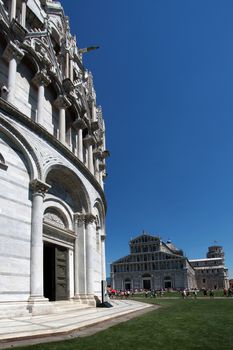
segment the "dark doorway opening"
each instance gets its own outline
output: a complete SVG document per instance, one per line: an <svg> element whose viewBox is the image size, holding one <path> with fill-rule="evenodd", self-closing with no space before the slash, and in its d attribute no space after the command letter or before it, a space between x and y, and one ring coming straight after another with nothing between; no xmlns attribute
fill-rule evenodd
<svg viewBox="0 0 233 350"><path fill-rule="evenodd" d="M125 285L125 290L130 290L131 289L131 285L130 282L126 282Z"/></svg>
<svg viewBox="0 0 233 350"><path fill-rule="evenodd" d="M165 281L165 287L166 289L170 289L172 286L171 281Z"/></svg>
<svg viewBox="0 0 233 350"><path fill-rule="evenodd" d="M143 289L150 290L151 288L151 281L149 280L143 280Z"/></svg>
<svg viewBox="0 0 233 350"><path fill-rule="evenodd" d="M66 248L45 242L44 245L44 264L43 268L44 274L44 297L48 298L50 300L48 301L67 300L68 298L68 249Z"/></svg>

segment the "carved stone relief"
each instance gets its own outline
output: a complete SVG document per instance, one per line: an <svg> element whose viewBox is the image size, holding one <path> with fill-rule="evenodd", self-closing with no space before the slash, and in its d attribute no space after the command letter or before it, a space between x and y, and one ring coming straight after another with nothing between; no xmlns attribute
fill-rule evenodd
<svg viewBox="0 0 233 350"><path fill-rule="evenodd" d="M63 229L64 229L68 228L65 226L67 226L63 217L56 211L52 209L50 209L45 213L44 217L44 221L48 223Z"/></svg>

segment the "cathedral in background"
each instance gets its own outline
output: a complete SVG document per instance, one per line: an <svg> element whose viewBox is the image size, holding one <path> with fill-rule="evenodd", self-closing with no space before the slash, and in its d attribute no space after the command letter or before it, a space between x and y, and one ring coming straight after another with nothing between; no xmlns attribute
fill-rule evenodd
<svg viewBox="0 0 233 350"><path fill-rule="evenodd" d="M197 289L220 289L229 288L228 271L224 264L224 254L221 246L211 246L208 251L207 258L201 259L190 260L184 255L182 250L176 248L170 241L164 242L159 237L144 233L130 241L130 254L116 261L111 264L111 284L113 289L120 290L162 290L166 289L170 290Z"/></svg>

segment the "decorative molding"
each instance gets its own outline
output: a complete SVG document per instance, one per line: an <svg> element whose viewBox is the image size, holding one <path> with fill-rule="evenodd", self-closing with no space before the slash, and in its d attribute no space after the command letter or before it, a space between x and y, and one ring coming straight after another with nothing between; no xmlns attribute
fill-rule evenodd
<svg viewBox="0 0 233 350"><path fill-rule="evenodd" d="M24 57L24 53L16 44L11 41L10 41L5 49L3 54L3 58L8 62L12 59L15 58L18 64L23 57Z"/></svg>
<svg viewBox="0 0 233 350"><path fill-rule="evenodd" d="M55 107L59 109L66 109L70 107L71 105L71 103L66 96L62 95L59 95L55 101L54 102Z"/></svg>
<svg viewBox="0 0 233 350"><path fill-rule="evenodd" d="M37 87L39 87L41 85L48 86L51 82L51 81L46 72L46 70L41 70L41 71L36 73L35 77L32 79L32 83Z"/></svg>
<svg viewBox="0 0 233 350"><path fill-rule="evenodd" d="M35 179L30 182L30 184L31 188L34 194L40 194L44 196L45 196L46 192L47 193L51 186L45 183L38 179Z"/></svg>
<svg viewBox="0 0 233 350"><path fill-rule="evenodd" d="M102 151L99 147L97 150L96 148L93 152L93 156L98 159L103 160L110 156L110 152L108 150Z"/></svg>
<svg viewBox="0 0 233 350"><path fill-rule="evenodd" d="M86 123L83 119L79 118L75 120L73 124L73 127L76 129L84 129L88 126L87 125Z"/></svg>
<svg viewBox="0 0 233 350"><path fill-rule="evenodd" d="M95 145L96 142L95 141L94 137L91 135L87 135L83 140L85 145L86 143L87 146L91 145Z"/></svg>
<svg viewBox="0 0 233 350"><path fill-rule="evenodd" d="M101 162L100 164L99 162L99 169L100 171L104 171L106 168L106 167L105 163Z"/></svg>
<svg viewBox="0 0 233 350"><path fill-rule="evenodd" d="M96 216L90 213L88 213L87 215L86 213L85 220L86 225L91 224L97 223L96 220Z"/></svg>
<svg viewBox="0 0 233 350"><path fill-rule="evenodd" d="M63 218L58 212L51 209L52 210L48 210L44 215L44 221L63 229L66 229L67 227L67 226Z"/></svg>
<svg viewBox="0 0 233 350"><path fill-rule="evenodd" d="M77 225L78 223L78 226L81 226L85 224L86 216L84 213L75 213L74 216L74 220Z"/></svg>

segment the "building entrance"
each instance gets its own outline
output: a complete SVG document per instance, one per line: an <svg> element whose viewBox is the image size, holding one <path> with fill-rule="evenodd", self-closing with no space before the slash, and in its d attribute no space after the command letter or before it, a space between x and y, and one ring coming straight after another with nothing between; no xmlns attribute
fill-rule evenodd
<svg viewBox="0 0 233 350"><path fill-rule="evenodd" d="M44 245L44 264L43 268L44 274L44 297L48 298L50 300L48 301L67 300L68 298L68 249L64 247L59 246L45 242Z"/></svg>
<svg viewBox="0 0 233 350"><path fill-rule="evenodd" d="M151 283L150 279L144 279L143 282L143 289L148 290L152 289L151 288Z"/></svg>
<svg viewBox="0 0 233 350"><path fill-rule="evenodd" d="M170 289L172 286L171 281L165 281L165 289Z"/></svg>
<svg viewBox="0 0 233 350"><path fill-rule="evenodd" d="M131 283L129 282L125 282L125 290L131 290Z"/></svg>

